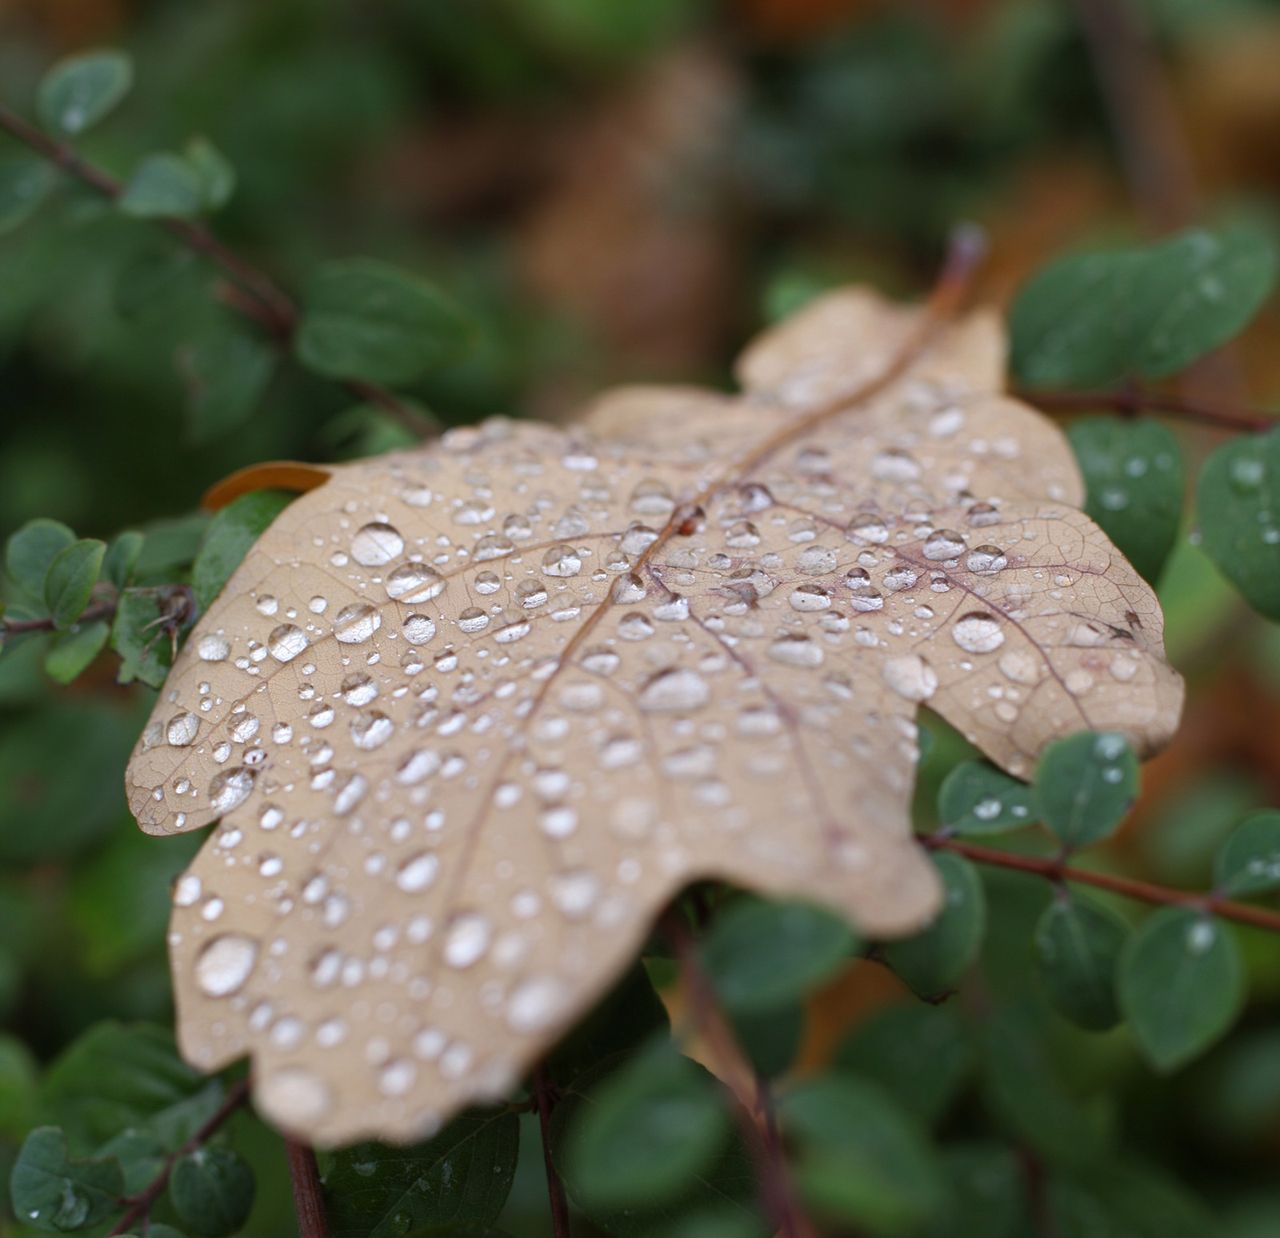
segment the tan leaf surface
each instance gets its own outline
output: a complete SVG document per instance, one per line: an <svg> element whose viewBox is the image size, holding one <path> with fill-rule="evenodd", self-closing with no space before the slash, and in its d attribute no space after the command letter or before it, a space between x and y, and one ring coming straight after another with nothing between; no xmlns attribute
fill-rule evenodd
<svg viewBox="0 0 1280 1238"><path fill-rule="evenodd" d="M909 824L919 703L938 710L1006 769L1023 776L1046 741L1083 728L1123 728L1144 751L1166 740L1177 721L1182 685L1162 656L1160 611L1150 590L1077 506L1082 487L1063 436L1039 414L1001 395L1003 340L989 315L928 329L925 315L852 290L830 296L751 346L741 362L742 397L684 389L628 389L604 397L574 430L498 420L414 452L333 468L331 480L294 501L253 549L183 649L127 772L130 803L145 829L160 834L222 821L176 889L171 944L183 1053L204 1069L253 1053L258 1105L268 1117L321 1143L418 1136L465 1104L505 1091L632 959L658 910L688 881L706 876L832 905L873 936L910 933L935 914L939 889Z"/></svg>

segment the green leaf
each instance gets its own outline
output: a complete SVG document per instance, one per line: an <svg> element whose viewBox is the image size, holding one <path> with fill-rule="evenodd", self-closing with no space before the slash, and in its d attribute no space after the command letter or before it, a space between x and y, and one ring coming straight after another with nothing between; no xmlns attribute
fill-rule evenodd
<svg viewBox="0 0 1280 1238"><path fill-rule="evenodd" d="M1215 884L1220 892L1230 897L1260 894L1280 889L1280 810L1264 810L1250 815L1234 830L1218 852L1215 863Z"/></svg>
<svg viewBox="0 0 1280 1238"><path fill-rule="evenodd" d="M57 181L56 171L45 159L24 151L0 156L0 236L14 230L29 218L49 196Z"/></svg>
<svg viewBox="0 0 1280 1238"><path fill-rule="evenodd" d="M453 1225L490 1225L502 1211L513 1182L519 1147L519 1122L514 1114L504 1109L488 1110L472 1109L459 1116L429 1142L402 1148L366 1142L337 1151L324 1182L332 1238L396 1238L411 1231Z"/></svg>
<svg viewBox="0 0 1280 1238"><path fill-rule="evenodd" d="M732 1014L730 1018L736 1041L759 1076L766 1079L774 1078L784 1073L792 1064L800 1047L805 1027L805 1010L798 1002L760 1012Z"/></svg>
<svg viewBox="0 0 1280 1238"><path fill-rule="evenodd" d="M984 761L964 761L954 767L945 778L938 792L938 812L941 826L957 834L972 836L991 835L1019 829L1033 821L1030 787Z"/></svg>
<svg viewBox="0 0 1280 1238"><path fill-rule="evenodd" d="M1098 416L1074 421L1067 433L1087 486L1086 510L1144 577L1155 582L1176 540L1182 515L1185 481L1181 452L1176 438L1166 425L1148 418L1132 419Z"/></svg>
<svg viewBox="0 0 1280 1238"><path fill-rule="evenodd" d="M226 325L204 333L179 351L179 366L186 389L186 408L190 439L196 443L203 443L244 424L256 410L271 379L275 364L275 352L259 338L235 325Z"/></svg>
<svg viewBox="0 0 1280 1238"><path fill-rule="evenodd" d="M137 531L126 531L119 534L109 543L102 567L102 577L113 584L118 590L126 587L132 580L145 540L144 534Z"/></svg>
<svg viewBox="0 0 1280 1238"><path fill-rule="evenodd" d="M1026 1167L1013 1150L997 1143L974 1140L945 1146L941 1151L943 1167L950 1190L949 1206L925 1232L926 1238L1022 1238L1034 1232L1027 1215Z"/></svg>
<svg viewBox="0 0 1280 1238"><path fill-rule="evenodd" d="M631 1051L657 1033L669 1034L670 1026L668 1014L643 963L637 961L587 1016L579 1021L554 1049L547 1062L548 1070L555 1081L567 1084L603 1060L624 1051Z"/></svg>
<svg viewBox="0 0 1280 1238"><path fill-rule="evenodd" d="M228 159L204 136L196 136L187 143L184 153L187 162L196 174L201 187L202 209L207 212L217 211L229 201L235 189L236 177L234 168Z"/></svg>
<svg viewBox="0 0 1280 1238"><path fill-rule="evenodd" d="M1194 228L1152 245L1061 258L1041 270L1019 291L1010 316L1012 367L1021 383L1048 388L1103 385L1131 376L1159 378L1178 371L1240 332L1263 304L1276 281L1276 251L1269 237L1261 230L1241 223L1213 229Z"/></svg>
<svg viewBox="0 0 1280 1238"><path fill-rule="evenodd" d="M53 66L40 81L37 97L37 112L41 121L47 128L69 135L79 135L105 117L127 94L133 83L132 61L125 53L114 50L95 50L67 57Z"/></svg>
<svg viewBox="0 0 1280 1238"><path fill-rule="evenodd" d="M13 581L32 598L43 599L45 581L50 565L60 552L74 543L76 539L73 531L65 525L47 518L38 518L30 521L9 537L6 547L6 570Z"/></svg>
<svg viewBox="0 0 1280 1238"><path fill-rule="evenodd" d="M972 865L958 855L942 852L931 856L944 886L944 902L941 912L929 926L915 936L886 944L883 948L884 961L921 997L935 997L953 988L973 961L981 945L986 919L985 895L979 878Z"/></svg>
<svg viewBox="0 0 1280 1238"><path fill-rule="evenodd" d="M204 204L204 186L199 172L183 156L170 152L158 152L146 156L128 178L117 201L118 209L127 215L139 218L190 218L199 214Z"/></svg>
<svg viewBox="0 0 1280 1238"><path fill-rule="evenodd" d="M33 1117L36 1107L37 1083L37 1064L29 1048L15 1036L0 1032L0 1134L21 1137L33 1124Z"/></svg>
<svg viewBox="0 0 1280 1238"><path fill-rule="evenodd" d="M1069 1177L1050 1176L1045 1194L1048 1221L1056 1238L1203 1238L1224 1232L1202 1202L1193 1196L1180 1181L1161 1171L1143 1166L1113 1162L1092 1166Z"/></svg>
<svg viewBox="0 0 1280 1238"><path fill-rule="evenodd" d="M45 659L45 670L57 683L70 684L90 665L105 646L110 632L110 626L106 621L98 620L87 624L76 626L56 638Z"/></svg>
<svg viewBox="0 0 1280 1238"><path fill-rule="evenodd" d="M192 581L196 599L203 611L213 602L252 546L279 514L297 496L288 492L277 490L257 490L241 496L218 512L209 524L193 566Z"/></svg>
<svg viewBox="0 0 1280 1238"><path fill-rule="evenodd" d="M456 356L466 341L469 329L459 310L434 287L408 276L390 266L370 260L359 259L325 264L307 289L295 344L298 359L311 370L326 376L393 384L408 383Z"/></svg>
<svg viewBox="0 0 1280 1238"><path fill-rule="evenodd" d="M1128 926L1117 914L1095 903L1071 894L1053 898L1035 927L1034 946L1038 974L1055 1009L1082 1028L1097 1031L1108 1029L1119 1021L1120 1015L1115 995L1115 981L1120 953L1128 936Z"/></svg>
<svg viewBox="0 0 1280 1238"><path fill-rule="evenodd" d="M665 1038L633 1058L591 1090L568 1130L565 1147L566 1177L571 1181L574 1198L587 1210L653 1206L676 1197L713 1163L729 1135L729 1120L714 1080L704 1071L679 1053Z"/></svg>
<svg viewBox="0 0 1280 1238"><path fill-rule="evenodd" d="M701 945L702 963L726 1010L742 1013L769 1011L796 1001L844 966L855 946L855 936L840 916L809 904L772 902L750 896L737 900L720 912Z"/></svg>
<svg viewBox="0 0 1280 1238"><path fill-rule="evenodd" d="M66 1135L57 1127L45 1126L32 1131L23 1143L9 1180L14 1213L25 1223L46 1231L69 1232L95 1225L114 1212L124 1191L124 1180L119 1164L113 1160L73 1159L69 1156Z"/></svg>
<svg viewBox="0 0 1280 1238"><path fill-rule="evenodd" d="M1157 1070L1168 1073L1194 1058L1223 1036L1238 1016L1245 996L1243 969L1235 939L1226 926L1210 916L1190 908L1168 907L1154 913L1135 933L1122 954L1119 975L1120 1005L1148 1059Z"/></svg>
<svg viewBox="0 0 1280 1238"><path fill-rule="evenodd" d="M176 1151L216 1109L222 1097L222 1086L189 1067L178 1057L172 1031L151 1025L102 1022L86 1031L51 1065L41 1085L41 1107L84 1146L98 1146L127 1129L145 1131L160 1140L169 1151Z"/></svg>
<svg viewBox="0 0 1280 1238"><path fill-rule="evenodd" d="M62 629L69 627L84 611L98 578L106 550L106 543L96 539L81 539L59 552L50 564L44 583L44 600L56 627Z"/></svg>
<svg viewBox="0 0 1280 1238"><path fill-rule="evenodd" d="M144 1130L126 1129L109 1140L95 1151L98 1157L114 1159L120 1164L124 1177L125 1193L130 1195L140 1193L165 1169L171 1152L156 1135Z"/></svg>
<svg viewBox="0 0 1280 1238"><path fill-rule="evenodd" d="M1079 1097L1068 1087L1051 1056L1047 1015L1035 1017L1030 1009L1018 1007L998 1011L980 1026L983 1095L987 1106L999 1123L1052 1163L1079 1164L1107 1154L1113 1142L1111 1112L1105 1097Z"/></svg>
<svg viewBox="0 0 1280 1238"><path fill-rule="evenodd" d="M255 1195L254 1174L245 1160L229 1148L205 1146L179 1159L175 1164L169 1184L170 1198L182 1224L195 1238L223 1238L240 1230L248 1218Z"/></svg>
<svg viewBox="0 0 1280 1238"><path fill-rule="evenodd" d="M975 1063L974 1049L957 1012L949 1005L939 1006L904 1001L881 1010L857 1026L837 1049L833 1064L871 1080L887 1090L900 1104L930 1126L944 1115L972 1074Z"/></svg>
<svg viewBox="0 0 1280 1238"><path fill-rule="evenodd" d="M1271 619L1280 619L1280 426L1262 434L1242 435L1217 448L1205 462L1198 481L1196 511L1204 549L1222 574L1235 585L1253 607Z"/></svg>
<svg viewBox="0 0 1280 1238"><path fill-rule="evenodd" d="M1037 764L1032 797L1039 818L1067 848L1074 849L1105 838L1113 832L1138 796L1139 782L1138 761L1124 736L1117 732L1081 732L1050 744L1043 750Z"/></svg>
<svg viewBox="0 0 1280 1238"><path fill-rule="evenodd" d="M803 1194L813 1206L881 1234L906 1234L930 1219L944 1200L943 1178L935 1154L915 1121L874 1084L839 1073L809 1078L785 1092L778 1102L783 1130L800 1145L794 1175Z"/></svg>
<svg viewBox="0 0 1280 1238"><path fill-rule="evenodd" d="M160 594L154 589L129 588L120 593L111 631L110 645L122 659L117 681L124 685L136 681L157 689L162 686L172 662L173 650L170 637L163 627L165 615Z"/></svg>

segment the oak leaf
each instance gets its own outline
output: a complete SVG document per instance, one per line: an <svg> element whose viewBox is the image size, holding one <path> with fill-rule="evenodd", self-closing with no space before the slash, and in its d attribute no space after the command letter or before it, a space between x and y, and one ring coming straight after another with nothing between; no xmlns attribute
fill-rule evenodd
<svg viewBox="0 0 1280 1238"><path fill-rule="evenodd" d="M872 937L910 934L937 913L939 883L909 824L919 705L938 711L1007 771L1025 777L1045 743L1083 728L1122 730L1144 752L1167 740L1179 715L1182 683L1163 658L1160 611L1150 589L1079 507L1082 485L1065 439L1047 419L1001 394L1004 335L988 312L951 322L850 289L827 297L751 345L738 365L743 394L640 387L608 393L572 428L499 420L450 433L434 446L330 469L328 480L288 506L250 552L180 653L127 772L129 802L146 831L161 834L222 822L176 887L171 946L182 1052L206 1070L252 1053L257 1104L268 1118L317 1142L417 1138L464 1105L505 1092L633 958L659 909L688 881L708 877L832 906Z"/></svg>

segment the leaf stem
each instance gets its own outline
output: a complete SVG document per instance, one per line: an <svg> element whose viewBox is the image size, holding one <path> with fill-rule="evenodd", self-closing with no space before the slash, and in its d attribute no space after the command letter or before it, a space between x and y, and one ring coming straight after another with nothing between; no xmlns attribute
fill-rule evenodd
<svg viewBox="0 0 1280 1238"><path fill-rule="evenodd" d="M0 636L10 636L38 632L55 631L55 624L52 617L47 617L25 620L10 620L0 616ZM90 623L103 619L110 619L115 613L117 603L113 600L104 600L88 607L74 622L78 624Z"/></svg>
<svg viewBox="0 0 1280 1238"><path fill-rule="evenodd" d="M950 851L975 862L1036 875L1052 882L1087 885L1137 901L1158 905L1190 907L1242 924L1280 934L1280 912L1223 898L1212 892L1185 891L1133 878L1072 867L1057 857L1041 857L1019 854L968 842L941 833L922 838L924 845L930 849Z"/></svg>
<svg viewBox="0 0 1280 1238"><path fill-rule="evenodd" d="M1109 411L1131 416L1144 412L1161 413L1174 418L1219 428L1248 432L1264 431L1280 424L1280 416L1260 411L1209 404L1183 398L1176 395L1128 388L1114 390L1087 392L1071 392L1018 390L1013 394L1047 412Z"/></svg>
<svg viewBox="0 0 1280 1238"><path fill-rule="evenodd" d="M288 1165L300 1238L328 1238L329 1232L321 1182L314 1152L309 1145L294 1140L286 1136L283 1141Z"/></svg>
<svg viewBox="0 0 1280 1238"><path fill-rule="evenodd" d="M539 1065L533 1076L536 1108L538 1115L550 1211L554 1238L571 1238L570 1217L564 1187L554 1163L551 1150L550 1123L551 1113L555 1103L554 1088L544 1065Z"/></svg>
<svg viewBox="0 0 1280 1238"><path fill-rule="evenodd" d="M298 325L298 310L292 299L270 276L222 243L204 223L168 217L155 222L183 245L211 261L230 282L236 293L220 298L224 304L258 324L282 350L288 347ZM113 202L124 192L122 182L83 158L70 146L55 139L0 102L0 128L70 176ZM355 398L377 405L417 438L430 432L431 426L419 412L387 388L360 379L341 380L341 385Z"/></svg>
<svg viewBox="0 0 1280 1238"><path fill-rule="evenodd" d="M108 1238L130 1232L137 1222L147 1220L156 1201L166 1188L175 1165L183 1157L199 1149L240 1109L247 1103L250 1093L250 1084L247 1078L238 1081L231 1086L219 1107L177 1151L171 1154L155 1177L139 1194L125 1201L129 1205L121 1219L109 1233Z"/></svg>
<svg viewBox="0 0 1280 1238"><path fill-rule="evenodd" d="M773 1114L767 1083L758 1076L740 1047L699 958L693 936L675 905L665 912L659 927L676 954L682 984L688 999L693 1025L720 1062L722 1071L718 1077L737 1102L732 1106L745 1143L756 1163L761 1201L766 1215L780 1238L806 1238L816 1232L795 1197ZM741 1085L746 1078L753 1082L754 1096Z"/></svg>

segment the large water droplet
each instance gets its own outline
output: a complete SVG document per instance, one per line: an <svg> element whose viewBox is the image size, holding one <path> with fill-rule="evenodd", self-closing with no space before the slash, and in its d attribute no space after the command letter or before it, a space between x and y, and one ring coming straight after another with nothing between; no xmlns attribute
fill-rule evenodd
<svg viewBox="0 0 1280 1238"><path fill-rule="evenodd" d="M273 658L282 663L287 663L303 652L308 647L308 641L304 632L294 624L280 624L270 632L267 643L268 650Z"/></svg>
<svg viewBox="0 0 1280 1238"><path fill-rule="evenodd" d="M641 708L652 712L684 712L704 706L710 699L710 690L704 679L694 671L686 668L672 667L659 672L651 677L639 692L639 703Z"/></svg>
<svg viewBox="0 0 1280 1238"><path fill-rule="evenodd" d="M368 523L356 532L352 540L351 553L356 562L367 567L382 566L399 557L404 549L404 541L398 530L384 522Z"/></svg>
<svg viewBox="0 0 1280 1238"><path fill-rule="evenodd" d="M446 582L439 572L427 565L414 562L407 562L398 567L387 576L385 588L389 598L409 604L418 604L430 600L443 592Z"/></svg>
<svg viewBox="0 0 1280 1238"><path fill-rule="evenodd" d="M381 624L381 615L372 605L356 602L343 607L334 618L334 634L337 641L346 644L361 643L370 639Z"/></svg>
<svg viewBox="0 0 1280 1238"><path fill-rule="evenodd" d="M992 615L986 612L970 612L960 617L952 628L953 639L962 649L972 653L989 653L1000 647L1005 639L1003 630L998 620Z"/></svg>
<svg viewBox="0 0 1280 1238"><path fill-rule="evenodd" d="M171 746L180 747L188 746L194 741L200 726L200 719L188 712L182 712L171 718L166 727L166 735L167 741Z"/></svg>
<svg viewBox="0 0 1280 1238"><path fill-rule="evenodd" d="M217 814L224 815L242 804L252 792L256 772L246 767L240 767L221 771L210 781L209 792L211 806Z"/></svg>
<svg viewBox="0 0 1280 1238"><path fill-rule="evenodd" d="M201 949L195 964L196 981L202 992L211 997L226 997L238 991L245 983L252 971L257 959L258 945L252 938L238 934L226 934L212 939Z"/></svg>

